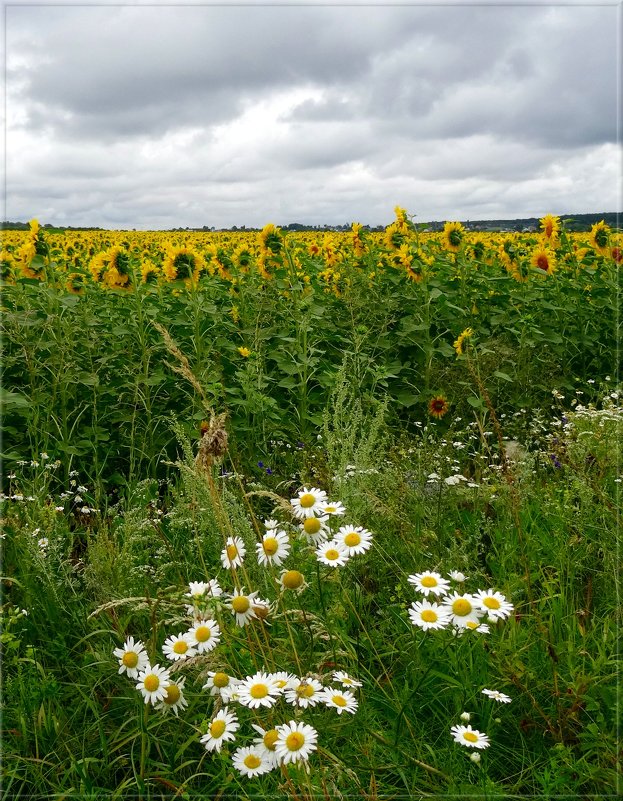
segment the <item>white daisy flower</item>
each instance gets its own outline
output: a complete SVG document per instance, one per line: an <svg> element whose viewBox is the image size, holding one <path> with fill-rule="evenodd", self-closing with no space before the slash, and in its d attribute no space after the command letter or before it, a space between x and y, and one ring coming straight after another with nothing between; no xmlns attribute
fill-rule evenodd
<svg viewBox="0 0 623 801"><path fill-rule="evenodd" d="M200 738L200 742L203 744L207 751L220 751L224 742L230 742L235 740L235 733L239 728L239 724L235 713L229 711L228 707L223 707L212 719L209 724L207 733Z"/></svg>
<svg viewBox="0 0 623 801"><path fill-rule="evenodd" d="M300 527L301 532L309 543L315 544L319 544L326 541L330 535L330 530L328 526L329 515L318 517L312 516L305 518Z"/></svg>
<svg viewBox="0 0 623 801"><path fill-rule="evenodd" d="M342 516L345 514L346 510L342 503L339 501L329 502L331 501L327 501L320 504L320 511L321 515L329 515Z"/></svg>
<svg viewBox="0 0 623 801"><path fill-rule="evenodd" d="M330 542L325 543L316 550L315 553L318 561L322 563L333 567L345 565L349 558L349 554L344 546L332 539Z"/></svg>
<svg viewBox="0 0 623 801"><path fill-rule="evenodd" d="M469 623L479 625L479 620L484 614L479 607L475 598L472 595L455 593L447 596L443 599L442 609L445 606L451 615L451 622L459 628L467 628Z"/></svg>
<svg viewBox="0 0 623 801"><path fill-rule="evenodd" d="M349 676L346 672L342 671L338 671L333 673L333 681L341 683L343 687L357 688L361 687L362 683L356 680Z"/></svg>
<svg viewBox="0 0 623 801"><path fill-rule="evenodd" d="M306 677L301 679L295 678L284 691L285 700L294 706L301 708L313 707L322 700L321 697L323 688L321 683L315 679Z"/></svg>
<svg viewBox="0 0 623 801"><path fill-rule="evenodd" d="M347 690L344 691L332 688L326 688L322 694L321 699L327 707L331 707L336 709L339 715L345 711L353 714L357 711L358 703L354 695Z"/></svg>
<svg viewBox="0 0 623 801"><path fill-rule="evenodd" d="M255 776L263 774L271 770L274 765L272 759L266 755L265 751L255 745L238 748L234 753L232 759L233 765L240 774L251 778Z"/></svg>
<svg viewBox="0 0 623 801"><path fill-rule="evenodd" d="M221 553L221 563L225 569L238 567L242 564L246 551L243 541L240 537L227 537L226 546Z"/></svg>
<svg viewBox="0 0 623 801"><path fill-rule="evenodd" d="M189 582L189 591L185 596L195 599L202 598L208 588L208 582Z"/></svg>
<svg viewBox="0 0 623 801"><path fill-rule="evenodd" d="M471 714L465 711L461 713L460 718L463 722L468 723L471 719Z"/></svg>
<svg viewBox="0 0 623 801"><path fill-rule="evenodd" d="M429 571L408 576L408 581L415 586L417 590L426 596L430 593L437 596L442 595L448 592L450 588L450 584L448 580L443 578L439 573Z"/></svg>
<svg viewBox="0 0 623 801"><path fill-rule="evenodd" d="M467 747L481 749L489 747L490 743L488 736L474 729L469 725L466 726L458 725L452 727L450 731L454 738L454 741Z"/></svg>
<svg viewBox="0 0 623 801"><path fill-rule="evenodd" d="M472 752L469 757L471 761L477 764L480 763L481 759L481 755L477 752Z"/></svg>
<svg viewBox="0 0 623 801"><path fill-rule="evenodd" d="M308 489L304 487L299 493L298 496L290 501L293 508L293 514L297 517L301 519L308 517L315 516L321 512L320 505L327 500L327 492L314 488Z"/></svg>
<svg viewBox="0 0 623 801"><path fill-rule="evenodd" d="M301 722L289 721L288 723L276 727L279 736L275 742L275 751L279 759L283 764L287 764L301 760L307 760L312 751L317 749L317 732L313 727Z"/></svg>
<svg viewBox="0 0 623 801"><path fill-rule="evenodd" d="M265 534L261 542L256 544L257 557L259 565L273 565L280 566L288 555L291 548L287 532L274 529L270 529Z"/></svg>
<svg viewBox="0 0 623 801"><path fill-rule="evenodd" d="M299 593L303 591L308 586L304 576L300 571L294 570L283 570L278 581L282 591L289 590L293 590Z"/></svg>
<svg viewBox="0 0 623 801"><path fill-rule="evenodd" d="M145 704L150 703L153 705L160 701L163 701L167 694L167 688L171 682L169 673L165 668L161 668L159 665L151 666L148 663L143 670L139 673L136 687L142 694L144 698Z"/></svg>
<svg viewBox="0 0 623 801"><path fill-rule="evenodd" d="M113 652L114 656L118 658L119 664L119 674L125 672L129 678L136 678L141 670L142 670L149 664L149 659L144 646L140 640L135 641L130 635L126 640L122 648L116 648Z"/></svg>
<svg viewBox="0 0 623 801"><path fill-rule="evenodd" d="M486 634L490 633L490 627L485 623L478 621L468 620L464 626L456 626L457 629L460 634L464 633L466 630L475 631Z"/></svg>
<svg viewBox="0 0 623 801"><path fill-rule="evenodd" d="M454 581L459 583L467 581L468 577L463 574L462 572L458 571L450 571L448 575L450 579Z"/></svg>
<svg viewBox="0 0 623 801"><path fill-rule="evenodd" d="M491 589L485 591L480 589L475 595L476 602L488 617L497 620L504 619L509 617L514 608L513 604L507 601L504 595Z"/></svg>
<svg viewBox="0 0 623 801"><path fill-rule="evenodd" d="M270 708L276 703L281 692L274 681L272 675L260 671L240 682L236 688L238 699L241 704L250 708L258 708L262 706Z"/></svg>
<svg viewBox="0 0 623 801"><path fill-rule="evenodd" d="M219 696L225 701L227 701L233 689L239 684L239 680L230 676L224 672L220 671L215 672L209 671L207 682L203 685L202 689L210 689L210 696Z"/></svg>
<svg viewBox="0 0 623 801"><path fill-rule="evenodd" d="M273 604L266 599L262 599L259 596L253 600L253 610L257 618L262 621L267 623L267 619L273 611ZM271 625L268 622L267 625Z"/></svg>
<svg viewBox="0 0 623 801"><path fill-rule="evenodd" d="M178 711L185 709L188 705L188 701L184 698L183 689L187 678L183 677L170 682L166 689L166 695L160 703L155 706L155 709L160 710L166 713L172 710L177 718Z"/></svg>
<svg viewBox="0 0 623 801"><path fill-rule="evenodd" d="M450 623L451 615L447 607L424 600L424 601L412 603L408 613L412 624L425 630L432 629L443 629Z"/></svg>
<svg viewBox="0 0 623 801"><path fill-rule="evenodd" d="M298 681L298 678L293 674L286 671L280 671L271 674L274 684L282 691L291 686L292 682Z"/></svg>
<svg viewBox="0 0 623 801"><path fill-rule="evenodd" d="M264 526L267 530L271 530L276 529L278 528L280 524L277 520L271 518L264 521Z"/></svg>
<svg viewBox="0 0 623 801"><path fill-rule="evenodd" d="M275 767L280 763L276 753L275 746L276 741L279 735L275 728L267 730L255 724L251 724L253 729L257 732L259 736L253 740L253 745L257 747L263 754L265 759L271 764L271 768Z"/></svg>
<svg viewBox="0 0 623 801"><path fill-rule="evenodd" d="M190 632L169 636L164 642L162 650L165 656L171 661L181 660L196 655L197 652L193 645Z"/></svg>
<svg viewBox="0 0 623 801"><path fill-rule="evenodd" d="M345 547L349 556L357 555L365 552L371 547L372 541L372 534L366 529L362 527L356 527L342 526L333 539Z"/></svg>
<svg viewBox="0 0 623 801"><path fill-rule="evenodd" d="M244 588L241 588L239 594L233 595L230 600L229 606L232 613L235 616L237 625L243 627L249 624L252 619L257 618L257 614L254 608L254 602L258 594L257 590L245 596Z"/></svg>
<svg viewBox="0 0 623 801"><path fill-rule="evenodd" d="M511 703L512 699L507 695L496 690L483 689L481 693L494 700L503 703Z"/></svg>
<svg viewBox="0 0 623 801"><path fill-rule="evenodd" d="M187 632L191 646L196 649L198 653L205 653L214 649L220 641L221 634L219 625L214 621L210 619L197 621Z"/></svg>

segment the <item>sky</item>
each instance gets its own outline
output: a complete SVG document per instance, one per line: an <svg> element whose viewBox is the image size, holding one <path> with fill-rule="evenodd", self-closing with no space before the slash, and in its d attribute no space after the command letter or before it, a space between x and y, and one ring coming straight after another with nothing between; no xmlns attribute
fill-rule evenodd
<svg viewBox="0 0 623 801"><path fill-rule="evenodd" d="M621 139L620 134L621 6L614 4L476 4L351 5L157 5L5 5L5 181L3 219L80 226L147 229L281 225L290 223L387 225L398 204L417 221L494 219L621 210Z"/></svg>

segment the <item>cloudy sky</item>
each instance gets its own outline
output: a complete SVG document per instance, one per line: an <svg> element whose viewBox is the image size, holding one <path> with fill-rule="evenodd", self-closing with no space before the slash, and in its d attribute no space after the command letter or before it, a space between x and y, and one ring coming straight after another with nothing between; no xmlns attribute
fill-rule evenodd
<svg viewBox="0 0 623 801"><path fill-rule="evenodd" d="M272 222L388 224L398 203L417 220L477 219L620 210L621 147L617 127L621 8L616 5L497 4L493 5L246 5L6 6L6 181L4 219L119 228L156 229L181 226L259 226Z"/></svg>

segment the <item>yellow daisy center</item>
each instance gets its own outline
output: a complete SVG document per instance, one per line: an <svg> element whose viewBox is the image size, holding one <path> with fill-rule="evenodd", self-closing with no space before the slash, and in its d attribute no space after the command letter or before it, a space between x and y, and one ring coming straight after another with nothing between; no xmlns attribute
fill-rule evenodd
<svg viewBox="0 0 623 801"><path fill-rule="evenodd" d="M437 613L430 609L426 609L421 612L421 619L425 622L430 622L432 623L437 621L438 617Z"/></svg>
<svg viewBox="0 0 623 801"><path fill-rule="evenodd" d="M198 642L205 642L209 640L212 635L210 627L203 625L198 627L195 631L195 637Z"/></svg>
<svg viewBox="0 0 623 801"><path fill-rule="evenodd" d="M139 659L138 654L132 651L129 651L123 654L122 660L123 664L127 667L132 669L136 667L138 663Z"/></svg>
<svg viewBox="0 0 623 801"><path fill-rule="evenodd" d="M478 741L478 737L474 733L470 731L466 731L463 735L463 738L468 741L474 743Z"/></svg>
<svg viewBox="0 0 623 801"><path fill-rule="evenodd" d="M294 570L290 570L283 574L282 581L284 587L290 589L297 589L301 587L304 582L304 578L302 574L298 571Z"/></svg>
<svg viewBox="0 0 623 801"><path fill-rule="evenodd" d="M154 674L150 674L144 678L144 685L145 689L149 692L153 692L157 690L160 685L160 681L157 675Z"/></svg>
<svg viewBox="0 0 623 801"><path fill-rule="evenodd" d="M220 738L224 733L226 728L226 724L224 720L219 719L212 722L210 726L210 733L213 738Z"/></svg>
<svg viewBox="0 0 623 801"><path fill-rule="evenodd" d="M166 690L167 694L164 699L164 703L171 705L175 704L180 698L181 692L178 686L174 684L170 684Z"/></svg>
<svg viewBox="0 0 623 801"><path fill-rule="evenodd" d="M303 746L305 742L305 738L303 734L297 731L291 733L286 737L285 744L289 751L298 751Z"/></svg>
<svg viewBox="0 0 623 801"><path fill-rule="evenodd" d="M255 769L261 765L261 759L257 757L257 756L253 754L248 754L244 759L244 763L247 768L251 769Z"/></svg>
<svg viewBox="0 0 623 801"><path fill-rule="evenodd" d="M264 552L269 556L272 556L278 551L279 545L278 541L274 537L269 537L264 539L262 544Z"/></svg>
<svg viewBox="0 0 623 801"><path fill-rule="evenodd" d="M247 597L243 596L238 596L232 599L232 607L234 611L238 613L243 614L249 610L250 603Z"/></svg>
<svg viewBox="0 0 623 801"><path fill-rule="evenodd" d="M341 695L333 695L332 698L333 703L340 707L345 707L347 706L347 702L345 698Z"/></svg>
<svg viewBox="0 0 623 801"><path fill-rule="evenodd" d="M438 582L436 578L432 576L429 575L422 577L421 582L422 586L429 588L437 586Z"/></svg>
<svg viewBox="0 0 623 801"><path fill-rule="evenodd" d="M275 751L275 743L279 736L277 730L273 729L266 732L263 737L263 742L266 748L271 751Z"/></svg>
<svg viewBox="0 0 623 801"><path fill-rule="evenodd" d="M236 546L232 544L231 544L227 546L226 551L228 557L230 561L233 561L238 555L238 550Z"/></svg>
<svg viewBox="0 0 623 801"><path fill-rule="evenodd" d="M471 630L474 630L479 628L479 624L477 622L471 621L467 621L465 626Z"/></svg>
<svg viewBox="0 0 623 801"><path fill-rule="evenodd" d="M500 609L501 605L497 599L493 597L488 597L483 600L484 604L487 608L497 610L495 609Z"/></svg>
<svg viewBox="0 0 623 801"><path fill-rule="evenodd" d="M329 561L337 560L340 556L339 552L335 549L329 549L325 552L325 556Z"/></svg>
<svg viewBox="0 0 623 801"><path fill-rule="evenodd" d="M355 532L350 532L345 536L344 541L347 546L352 547L359 545L361 541L361 538L359 534Z"/></svg>
<svg viewBox="0 0 623 801"><path fill-rule="evenodd" d="M325 506L324 508L324 512L328 514L332 514L335 513L337 507L333 506Z"/></svg>
<svg viewBox="0 0 623 801"><path fill-rule="evenodd" d="M266 684L261 683L253 685L250 690L250 694L253 698L258 699L266 697L269 693L269 690Z"/></svg>
<svg viewBox="0 0 623 801"><path fill-rule="evenodd" d="M469 601L463 598L459 598L453 602L452 607L453 613L458 616L465 616L469 614L472 610L472 606Z"/></svg>
<svg viewBox="0 0 623 801"><path fill-rule="evenodd" d="M213 685L220 688L228 686L229 682L229 676L223 672L216 672L213 678Z"/></svg>
<svg viewBox="0 0 623 801"><path fill-rule="evenodd" d="M300 497L299 501L301 507L306 508L310 508L314 506L316 499L314 495L310 493L305 493Z"/></svg>
<svg viewBox="0 0 623 801"><path fill-rule="evenodd" d="M185 654L188 649L188 644L183 640L177 640L173 646L173 652L177 654Z"/></svg>
<svg viewBox="0 0 623 801"><path fill-rule="evenodd" d="M307 698L311 698L315 694L315 690L312 684L301 684L296 690L297 696Z"/></svg>
<svg viewBox="0 0 623 801"><path fill-rule="evenodd" d="M321 530L322 526L321 521L317 518L312 517L305 520L303 526L304 530L307 534L312 535L317 534Z"/></svg>

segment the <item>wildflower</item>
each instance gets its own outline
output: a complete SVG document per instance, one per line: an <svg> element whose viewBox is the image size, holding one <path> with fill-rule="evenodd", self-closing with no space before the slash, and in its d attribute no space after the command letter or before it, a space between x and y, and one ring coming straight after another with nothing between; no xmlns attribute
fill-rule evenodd
<svg viewBox="0 0 623 801"><path fill-rule="evenodd" d="M461 333L457 339L453 344L453 346L456 352L457 356L462 355L464 351L463 347L466 340L473 336L473 328L466 328Z"/></svg>
<svg viewBox="0 0 623 801"><path fill-rule="evenodd" d="M412 603L409 613L411 623L425 630L432 629L440 629L444 628L450 623L451 615L447 608L436 603L432 603L428 601Z"/></svg>
<svg viewBox="0 0 623 801"><path fill-rule="evenodd" d="M589 239L595 250L602 255L606 256L609 255L608 247L609 237L609 230L610 230L603 220L593 225L589 234Z"/></svg>
<svg viewBox="0 0 623 801"><path fill-rule="evenodd" d="M205 582L190 582L189 587L189 592L185 595L195 600L203 597L209 585Z"/></svg>
<svg viewBox="0 0 623 801"><path fill-rule="evenodd" d="M334 567L339 566L344 566L349 557L346 547L334 540L325 543L316 550L315 553L318 561L326 565Z"/></svg>
<svg viewBox="0 0 623 801"><path fill-rule="evenodd" d="M470 754L470 760L476 764L480 763L481 759L481 755L477 752L474 752Z"/></svg>
<svg viewBox="0 0 623 801"><path fill-rule="evenodd" d="M240 682L236 689L239 697L239 703L250 708L257 708L261 706L270 708L276 703L281 692L280 688L275 684L272 675L260 671Z"/></svg>
<svg viewBox="0 0 623 801"><path fill-rule="evenodd" d="M297 591L300 593L307 585L303 574L296 570L283 570L279 579L279 583L283 591L288 589Z"/></svg>
<svg viewBox="0 0 623 801"><path fill-rule="evenodd" d="M192 647L196 649L198 653L205 653L214 649L220 641L221 634L219 625L214 620L199 620L194 625L187 633L189 637L188 641Z"/></svg>
<svg viewBox="0 0 623 801"><path fill-rule="evenodd" d="M263 537L262 542L256 544L257 556L259 565L273 565L280 566L289 554L290 550L290 545L288 536L286 532L273 529L266 532Z"/></svg>
<svg viewBox="0 0 623 801"><path fill-rule="evenodd" d="M491 618L495 620L508 618L515 607L500 593L490 589L486 591L480 590L475 594L475 600L482 610Z"/></svg>
<svg viewBox="0 0 623 801"><path fill-rule="evenodd" d="M452 252L458 252L461 244L463 242L465 230L460 222L446 222L442 234L445 245L448 250Z"/></svg>
<svg viewBox="0 0 623 801"><path fill-rule="evenodd" d="M357 688L362 686L362 683L352 678L345 672L341 671L333 672L333 681L341 683L343 687Z"/></svg>
<svg viewBox="0 0 623 801"><path fill-rule="evenodd" d="M468 623L473 623L477 626L480 618L483 614L475 598L468 594L461 595L455 591L452 595L446 596L443 600L443 605L447 607L452 617L452 623L459 628L464 628L468 627Z"/></svg>
<svg viewBox="0 0 623 801"><path fill-rule="evenodd" d="M248 358L251 354L251 352L248 348L244 347L238 347L237 349L239 354L244 358Z"/></svg>
<svg viewBox="0 0 623 801"><path fill-rule="evenodd" d="M204 746L207 751L220 751L224 742L235 741L235 733L239 728L239 724L235 713L229 711L228 707L224 707L214 716L210 722L207 733L200 738L200 741Z"/></svg>
<svg viewBox="0 0 623 801"><path fill-rule="evenodd" d="M469 712L463 711L465 712L461 713L460 718L463 722L468 723L470 722L471 716Z"/></svg>
<svg viewBox="0 0 623 801"><path fill-rule="evenodd" d="M203 685L202 689L209 689L211 696L219 695L222 699L226 701L234 688L239 684L239 680L230 676L226 673L221 671L215 672L210 671L208 674L208 681Z"/></svg>
<svg viewBox="0 0 623 801"><path fill-rule="evenodd" d="M530 263L536 268L546 274L550 274L554 272L556 268L555 258L553 254L549 249L541 247L537 247L533 252L531 256Z"/></svg>
<svg viewBox="0 0 623 801"><path fill-rule="evenodd" d="M125 672L129 678L136 678L141 670L147 666L149 661L144 645L138 640L135 642L133 637L129 636L126 640L122 648L116 648L113 652L114 656L118 658L120 667L118 672L121 673Z"/></svg>
<svg viewBox="0 0 623 801"><path fill-rule="evenodd" d="M306 517L301 525L301 531L305 536L308 542L315 544L319 544L325 541L329 538L330 530L327 525L329 515L325 515L318 517Z"/></svg>
<svg viewBox="0 0 623 801"><path fill-rule="evenodd" d="M511 703L512 699L507 695L496 690L483 689L481 693L494 700L503 703Z"/></svg>
<svg viewBox="0 0 623 801"><path fill-rule="evenodd" d="M542 233L543 237L551 242L557 238L560 227L560 218L550 214L547 215L539 221L542 229Z"/></svg>
<svg viewBox="0 0 623 801"><path fill-rule="evenodd" d="M336 709L339 716L343 712L348 712L352 714L356 713L358 707L358 703L354 695L348 691L341 691L330 688L326 688L323 692L321 699L327 707L331 707Z"/></svg>
<svg viewBox="0 0 623 801"><path fill-rule="evenodd" d="M240 774L251 778L255 776L263 774L271 770L274 766L274 760L266 755L265 751L255 745L238 748L234 753L232 759L233 766L238 770Z"/></svg>
<svg viewBox="0 0 623 801"><path fill-rule="evenodd" d="M155 709L160 710L166 713L172 710L177 718L178 711L182 710L188 706L188 701L184 698L183 690L186 679L183 677L170 682L166 689L166 695L160 703L155 706Z"/></svg>
<svg viewBox="0 0 623 801"><path fill-rule="evenodd" d="M456 582L464 582L468 579L462 572L458 571L450 571L448 575L450 579Z"/></svg>
<svg viewBox="0 0 623 801"><path fill-rule="evenodd" d="M262 753L265 760L271 764L271 768L275 767L279 764L279 760L276 754L275 748L275 744L279 734L275 728L266 730L255 724L251 724L253 729L261 736L253 740L253 745L257 747Z"/></svg>
<svg viewBox="0 0 623 801"><path fill-rule="evenodd" d="M444 417L449 410L449 404L445 397L441 395L439 395L432 398L428 405L428 411L430 416L440 419Z"/></svg>
<svg viewBox="0 0 623 801"><path fill-rule="evenodd" d="M241 627L248 625L252 619L256 618L257 615L253 607L254 600L258 594L257 590L247 595L244 594L244 588L241 588L240 593L232 597L230 603L230 608L232 613L236 619L236 624Z"/></svg>
<svg viewBox="0 0 623 801"><path fill-rule="evenodd" d="M221 553L221 562L224 568L236 568L242 564L246 551L244 544L241 538L237 537L227 537L226 546Z"/></svg>
<svg viewBox="0 0 623 801"><path fill-rule="evenodd" d="M285 700L294 706L305 708L316 705L320 701L323 688L319 681L310 677L306 677L301 679L294 677L289 683L284 690Z"/></svg>
<svg viewBox="0 0 623 801"><path fill-rule="evenodd" d="M301 722L298 723L292 720L287 723L276 727L279 736L275 742L275 751L280 760L283 764L287 764L301 760L307 760L312 751L317 749L317 732L313 727Z"/></svg>
<svg viewBox="0 0 623 801"><path fill-rule="evenodd" d="M427 596L431 593L437 596L448 592L450 585L448 580L443 578L439 573L429 571L416 574L409 575L408 582L414 585L418 591Z"/></svg>
<svg viewBox="0 0 623 801"><path fill-rule="evenodd" d="M167 670L158 665L152 666L147 664L139 674L136 687L142 694L144 698L145 704L150 703L153 705L160 701L163 701L167 694L166 690L170 683L170 676Z"/></svg>
<svg viewBox="0 0 623 801"><path fill-rule="evenodd" d="M454 741L467 747L481 749L489 747L490 743L488 736L476 730L472 729L471 725L464 726L458 725L451 728L451 733L454 737Z"/></svg>
<svg viewBox="0 0 623 801"><path fill-rule="evenodd" d="M340 528L335 536L335 541L344 546L348 555L351 556L361 554L368 550L371 546L372 542L372 533L362 527L351 527L345 526Z"/></svg>
<svg viewBox="0 0 623 801"><path fill-rule="evenodd" d="M341 502L337 501L333 502L325 501L320 504L320 515L333 515L340 516L345 514L345 508Z"/></svg>
<svg viewBox="0 0 623 801"><path fill-rule="evenodd" d="M45 552L49 545L49 541L47 537L43 537L39 539L38 540L38 545L41 550L41 551Z"/></svg>
<svg viewBox="0 0 623 801"><path fill-rule="evenodd" d="M327 492L314 488L308 489L305 487L299 492L298 496L290 501L293 508L293 514L300 519L304 519L308 517L316 516L321 510L321 504L327 501Z"/></svg>
<svg viewBox="0 0 623 801"><path fill-rule="evenodd" d="M268 530L278 529L279 523L277 520L273 519L269 519L264 521L264 527Z"/></svg>
<svg viewBox="0 0 623 801"><path fill-rule="evenodd" d="M194 656L197 652L192 643L192 636L189 631L183 634L179 633L177 636L173 635L166 639L162 649L165 656L171 661L176 661L185 659Z"/></svg>

